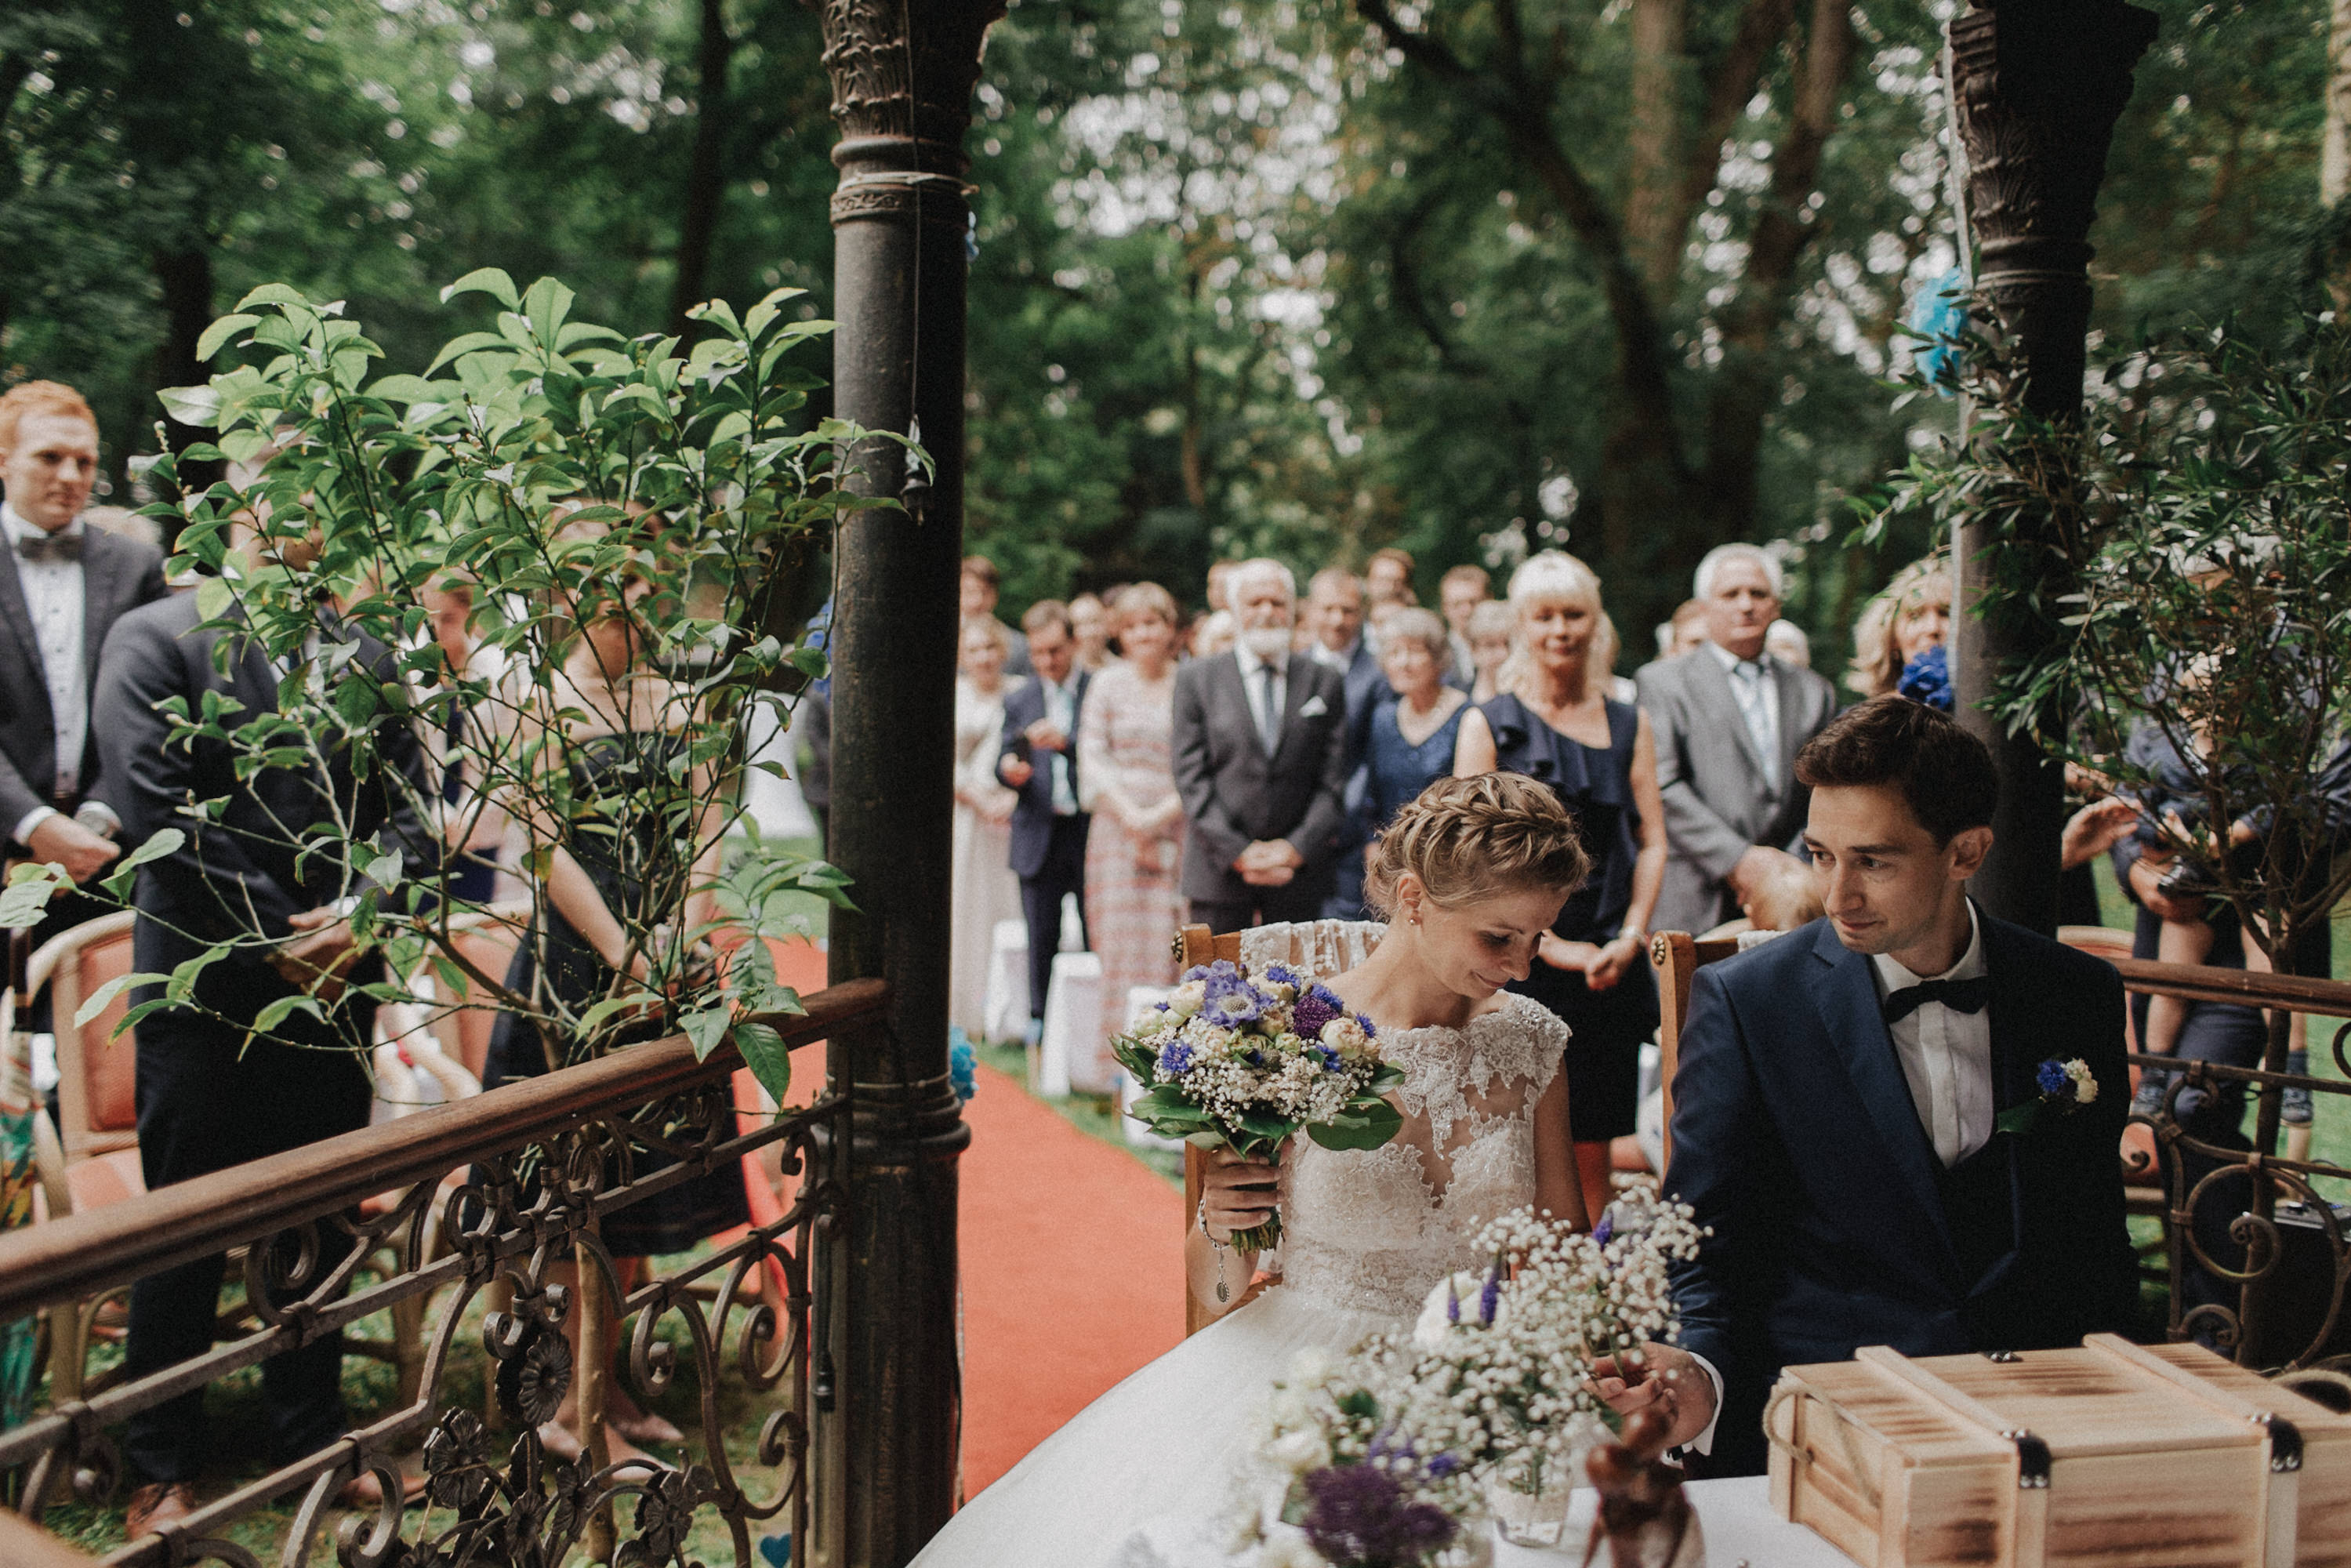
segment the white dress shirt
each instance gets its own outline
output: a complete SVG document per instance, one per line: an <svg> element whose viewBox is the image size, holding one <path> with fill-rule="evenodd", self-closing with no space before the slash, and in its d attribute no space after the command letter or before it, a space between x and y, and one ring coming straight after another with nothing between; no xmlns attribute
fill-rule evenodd
<svg viewBox="0 0 2351 1568"><path fill-rule="evenodd" d="M13 562L39 650L41 674L52 712L57 773L53 779L26 780L37 789L68 796L78 790L87 739L89 711L83 647L86 605L84 570L80 561L31 561L19 555ZM0 529L5 529L6 547L13 554L19 540L46 535L4 502L0 502ZM21 844L55 810L42 805L15 825L14 837ZM77 517L60 532L67 537L82 537L88 528L84 519Z"/></svg>
<svg viewBox="0 0 2351 1568"><path fill-rule="evenodd" d="M1283 713L1286 707L1286 659L1271 664L1256 655L1245 641L1236 644L1235 650L1245 694L1257 724L1261 745L1270 757L1278 749Z"/></svg>
<svg viewBox="0 0 2351 1568"><path fill-rule="evenodd" d="M1939 1160L1948 1169L1985 1145L1992 1136L1995 1114L1989 1007L1971 1014L1929 1000L1888 1026L1917 1114ZM1967 980L1986 975L1979 916L1969 901L1970 943L1958 963L1938 976L1919 976L1886 955L1872 955L1873 977L1881 1005L1889 994L1931 979ZM1706 1358L1692 1354L1715 1390L1716 1416L1687 1448L1710 1454L1724 1388L1720 1374Z"/></svg>
<svg viewBox="0 0 2351 1568"><path fill-rule="evenodd" d="M1342 650L1333 650L1318 637L1310 646L1310 654L1316 663L1344 676L1350 669L1357 649L1363 643L1360 635Z"/></svg>
<svg viewBox="0 0 2351 1568"><path fill-rule="evenodd" d="M1781 785L1779 696L1772 656L1765 652L1753 660L1743 660L1719 644L1708 641L1704 647L1724 669L1747 728L1760 756L1767 783L1776 789Z"/></svg>
<svg viewBox="0 0 2351 1568"><path fill-rule="evenodd" d="M1887 1025L1919 1118L1941 1163L1949 1169L1984 1146L1992 1135L1995 1114L1990 1008L1970 1014L1932 1000ZM1986 974L1980 927L1972 902L1969 903L1970 942L1958 963L1938 976L1918 976L1887 955L1873 956L1873 972L1881 1002L1894 992L1933 979L1972 979Z"/></svg>

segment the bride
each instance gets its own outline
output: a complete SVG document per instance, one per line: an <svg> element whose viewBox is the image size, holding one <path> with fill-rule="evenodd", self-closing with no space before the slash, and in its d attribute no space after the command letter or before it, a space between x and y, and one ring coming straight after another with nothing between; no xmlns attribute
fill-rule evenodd
<svg viewBox="0 0 2351 1568"><path fill-rule="evenodd" d="M1395 1098L1405 1121L1396 1139L1378 1150L1341 1153L1297 1139L1277 1167L1217 1151L1187 1242L1187 1288L1221 1318L1103 1396L961 1511L914 1561L920 1568L1092 1568L1214 1558L1213 1534L1264 1398L1301 1349L1344 1352L1373 1333L1409 1327L1429 1286L1449 1271L1479 1266L1467 1239L1481 1222L1530 1203L1583 1223L1562 1065L1568 1030L1540 1005L1500 988L1526 976L1537 946L1588 868L1570 815L1544 784L1502 773L1437 780L1381 836L1365 892L1391 922L1367 959L1327 982L1351 1009L1371 1019L1386 1058L1405 1073ZM1278 1201L1284 1226L1279 1259L1240 1252L1228 1239L1264 1221ZM1236 1301L1260 1266L1280 1280L1244 1306L1217 1307L1219 1282Z"/></svg>

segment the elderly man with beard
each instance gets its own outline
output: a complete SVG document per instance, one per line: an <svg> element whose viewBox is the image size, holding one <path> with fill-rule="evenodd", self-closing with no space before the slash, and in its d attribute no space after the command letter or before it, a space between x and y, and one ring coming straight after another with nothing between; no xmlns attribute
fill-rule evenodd
<svg viewBox="0 0 2351 1568"><path fill-rule="evenodd" d="M1176 674L1172 727L1173 772L1189 825L1182 884L1194 921L1220 931L1314 917L1330 893L1345 820L1343 797L1348 770L1345 678L1306 653L1291 651L1296 603L1295 578L1280 562L1260 559L1244 562L1231 572L1226 591L1238 627L1238 644L1233 651L1184 664Z"/></svg>

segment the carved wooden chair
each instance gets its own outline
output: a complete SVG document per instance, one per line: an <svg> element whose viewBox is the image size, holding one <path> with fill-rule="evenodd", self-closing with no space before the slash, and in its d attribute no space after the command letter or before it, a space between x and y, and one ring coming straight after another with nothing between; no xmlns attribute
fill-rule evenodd
<svg viewBox="0 0 2351 1568"><path fill-rule="evenodd" d="M1217 934L1202 924L1181 926L1174 945L1179 970L1220 960L1243 964L1254 970L1277 962L1290 965L1318 977L1337 974L1361 962L1377 943L1385 927L1377 922L1321 920L1256 926L1243 932ZM1201 1150L1187 1145L1184 1152L1186 1225L1196 1224L1207 1158ZM1217 1316L1196 1298L1186 1283L1186 1334L1196 1333ZM1260 1276L1234 1304L1234 1311L1252 1299L1271 1281Z"/></svg>
<svg viewBox="0 0 2351 1568"><path fill-rule="evenodd" d="M1678 1035L1687 1015L1696 970L1703 966L1736 956L1740 947L1739 937L1660 930L1651 935L1648 955L1657 976L1660 1015L1659 1041L1659 1071L1664 1100L1663 1163L1670 1166L1674 1080L1677 1063Z"/></svg>

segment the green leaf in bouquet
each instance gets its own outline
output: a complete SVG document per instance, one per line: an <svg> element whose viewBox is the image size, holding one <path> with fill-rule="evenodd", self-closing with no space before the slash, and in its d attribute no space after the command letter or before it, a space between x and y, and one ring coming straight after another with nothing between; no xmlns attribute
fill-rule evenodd
<svg viewBox="0 0 2351 1568"><path fill-rule="evenodd" d="M1227 1140L1222 1133L1211 1130L1185 1134L1184 1141L1192 1145L1206 1150L1213 1150L1226 1145Z"/></svg>
<svg viewBox="0 0 2351 1568"><path fill-rule="evenodd" d="M1376 1101L1356 1113L1309 1126L1308 1134L1321 1146L1334 1150L1368 1150L1384 1146L1399 1133L1403 1119L1398 1110L1383 1101Z"/></svg>
<svg viewBox="0 0 2351 1568"><path fill-rule="evenodd" d="M1239 1118L1238 1129L1257 1138L1276 1143L1287 1138L1297 1130L1297 1123L1258 1112L1249 1112Z"/></svg>

